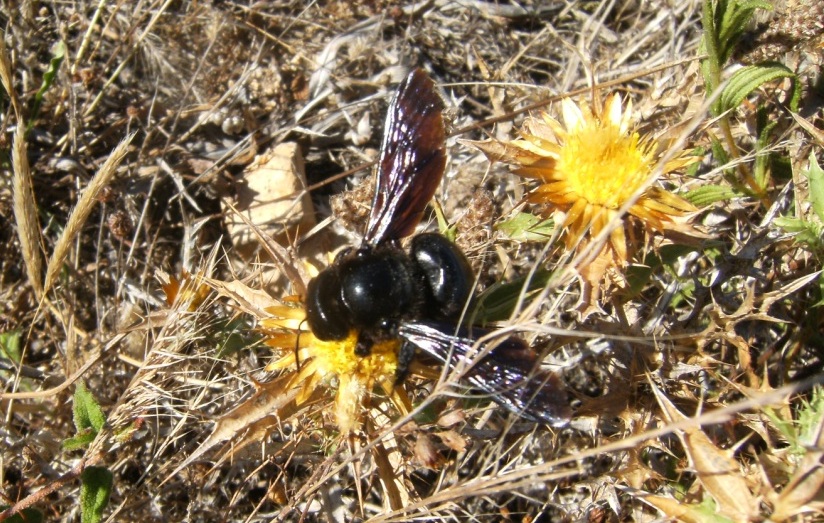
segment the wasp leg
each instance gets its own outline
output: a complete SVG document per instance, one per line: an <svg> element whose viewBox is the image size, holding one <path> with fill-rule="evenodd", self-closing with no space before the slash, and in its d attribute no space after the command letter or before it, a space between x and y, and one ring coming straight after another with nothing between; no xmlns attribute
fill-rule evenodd
<svg viewBox="0 0 824 523"><path fill-rule="evenodd" d="M405 379L409 370L409 366L414 358L416 349L414 344L413 344L408 341L404 340L400 346L397 358L398 362L397 364L395 380L396 385L402 383Z"/></svg>

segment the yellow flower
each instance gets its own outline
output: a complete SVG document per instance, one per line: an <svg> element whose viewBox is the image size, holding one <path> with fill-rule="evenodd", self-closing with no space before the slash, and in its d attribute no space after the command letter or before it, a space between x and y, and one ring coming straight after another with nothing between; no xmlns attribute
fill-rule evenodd
<svg viewBox="0 0 824 523"><path fill-rule="evenodd" d="M491 141L470 143L483 151L492 160L500 160L518 165L514 173L540 181L540 185L529 194L528 202L548 204L550 213L554 213L562 228L565 245L570 250L589 244L589 239L596 238L615 221L623 221L611 230L605 243L595 249L580 265L590 264L600 259L600 278L610 266L624 267L634 247L626 234L633 222L644 225L644 234L653 230L683 229L678 221L697 210L691 203L661 188L651 184L656 176L668 173L691 163L698 159L681 154L659 166L659 145L655 139L641 135L633 129L631 102L624 109L619 95L613 94L602 107L591 108L587 103L577 105L569 99L561 100L562 124L544 112L539 118L531 117L525 121L520 138L505 144Z"/></svg>
<svg viewBox="0 0 824 523"><path fill-rule="evenodd" d="M392 340L376 343L367 357L355 355L357 332L353 330L346 339L337 341L325 341L317 339L309 330L305 318L305 311L302 306L281 305L266 308L272 316L261 321L269 336L266 344L281 350L284 355L267 366L268 371L291 368L297 369L286 388L301 388L296 401L298 406L311 398L320 385L330 388L337 388L334 410L336 422L343 435L359 429L363 415L368 412L372 391L379 386L402 414L410 413L411 405L402 385L396 386L397 356L401 340Z"/></svg>

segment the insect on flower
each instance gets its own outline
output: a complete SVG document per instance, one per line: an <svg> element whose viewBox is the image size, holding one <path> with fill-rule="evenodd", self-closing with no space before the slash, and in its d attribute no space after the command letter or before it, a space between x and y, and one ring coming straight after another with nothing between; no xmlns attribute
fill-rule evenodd
<svg viewBox="0 0 824 523"><path fill-rule="evenodd" d="M442 179L446 163L443 103L426 72L416 69L403 81L388 110L371 212L361 245L343 250L330 265L309 282L305 299L305 314L291 308L293 329L295 320L308 325L309 333L301 332L295 341L301 346L295 355L286 356L269 367L279 368L296 363L295 356L303 362L294 382L302 382L306 398L320 381L334 375L339 379L335 410L339 426L344 433L357 426L357 409L371 389L379 383L403 412L409 400L399 399L396 385L401 384L418 349L452 368L473 353L475 331L457 327L463 308L471 300L474 277L464 254L444 236L432 232L412 236L407 250L399 242L413 233ZM528 418L558 426L566 423L566 401L555 376L536 369L537 358L522 340L513 338L502 341L463 375L472 386L489 393L492 400ZM277 311L282 317L290 315L288 308ZM286 348L285 339L272 344ZM286 322L269 324L286 327Z"/></svg>

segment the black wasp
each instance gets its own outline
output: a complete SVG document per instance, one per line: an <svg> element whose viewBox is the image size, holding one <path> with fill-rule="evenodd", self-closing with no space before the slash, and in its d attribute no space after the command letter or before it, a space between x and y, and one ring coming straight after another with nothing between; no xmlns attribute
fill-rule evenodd
<svg viewBox="0 0 824 523"><path fill-rule="evenodd" d="M358 333L355 351L358 356L368 356L374 344L383 340L401 339L397 379L403 379L416 348L452 367L471 353L476 333L456 326L465 305L471 298L474 278L466 257L454 244L440 234L426 233L412 236L407 253L400 245L400 240L412 234L442 179L446 163L443 102L435 90L434 83L422 69L415 69L402 82L389 107L378 166L377 183L367 227L360 247L343 250L330 266L308 283L306 301L307 320L312 333L321 340L344 340L354 330ZM566 403L555 376L535 369L537 358L522 340L513 337L503 341L466 372L465 379L503 406L530 419L561 426L566 420Z"/></svg>

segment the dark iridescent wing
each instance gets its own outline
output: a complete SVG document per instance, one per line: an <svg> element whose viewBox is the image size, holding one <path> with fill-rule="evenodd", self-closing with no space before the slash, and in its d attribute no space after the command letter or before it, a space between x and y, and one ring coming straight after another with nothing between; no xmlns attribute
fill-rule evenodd
<svg viewBox="0 0 824 523"><path fill-rule="evenodd" d="M536 355L521 338L511 336L503 340L482 358L470 358L472 354L478 354L472 349L476 344L476 339L492 331L474 328L471 333L462 327L455 335L449 333L444 326L424 323L409 323L401 326L399 335L419 349L453 369L460 364L472 365L463 378L474 387L488 393L490 398L502 406L528 420L546 423L555 427L561 427L569 423L570 413L565 391L557 375L539 368Z"/></svg>
<svg viewBox="0 0 824 523"><path fill-rule="evenodd" d="M374 246L386 240L399 239L411 234L421 219L427 203L431 200L442 178L445 167L445 133L442 112L444 108L443 102L435 90L434 83L422 69L415 69L402 82L388 109L378 168L376 187L369 220L363 240L364 244Z"/></svg>

